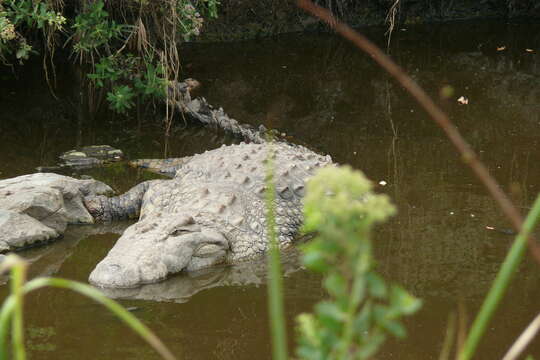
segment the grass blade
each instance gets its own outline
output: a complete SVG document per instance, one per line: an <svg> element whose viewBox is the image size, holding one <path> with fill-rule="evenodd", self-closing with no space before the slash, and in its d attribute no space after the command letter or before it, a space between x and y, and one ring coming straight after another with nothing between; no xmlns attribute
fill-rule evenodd
<svg viewBox="0 0 540 360"><path fill-rule="evenodd" d="M14 352L14 358L17 360L26 360L26 355L24 343L24 334L23 315L24 299L23 286L25 282L27 268L27 264L24 260L17 259L11 270L11 291L15 299L15 306L12 321L12 341Z"/></svg>
<svg viewBox="0 0 540 360"><path fill-rule="evenodd" d="M486 328L491 318L502 298L514 274L523 257L527 246L528 238L540 218L540 196L538 196L522 227L506 257L478 314L474 321L470 332L459 355L459 360L467 360L471 359Z"/></svg>
<svg viewBox="0 0 540 360"><path fill-rule="evenodd" d="M451 313L448 317L448 321L447 325L446 332L441 350L439 357L439 360L449 360L456 333L456 317L455 313Z"/></svg>
<svg viewBox="0 0 540 360"><path fill-rule="evenodd" d="M106 307L146 341L151 346L160 354L163 359L170 360L177 360L174 356L155 334L139 320L115 301L105 296L100 292L91 286L70 280L57 278L37 278L27 283L22 289L22 293L26 294L37 289L47 286L68 289L90 298ZM0 360L8 359L5 350L5 339L7 334L5 330L8 327L9 319L13 313L16 306L16 297L12 294L5 300L0 313Z"/></svg>
<svg viewBox="0 0 540 360"><path fill-rule="evenodd" d="M266 183L267 189L266 194L267 228L270 244L268 259L269 265L268 302L270 318L274 360L285 360L288 358L287 351L286 334L283 304L283 281L281 268L280 253L277 240L275 216L275 193L274 170L272 159L274 154L271 143L269 146L266 179Z"/></svg>

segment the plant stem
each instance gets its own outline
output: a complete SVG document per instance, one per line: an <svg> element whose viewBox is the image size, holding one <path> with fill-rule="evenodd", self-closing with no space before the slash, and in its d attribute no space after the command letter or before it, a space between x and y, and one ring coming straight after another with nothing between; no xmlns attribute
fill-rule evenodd
<svg viewBox="0 0 540 360"><path fill-rule="evenodd" d="M459 360L467 360L471 359L486 328L491 318L502 298L516 270L522 259L526 249L528 238L540 218L540 194L536 200L532 209L527 216L520 232L517 236L502 265L483 304L473 324L470 332L459 355Z"/></svg>
<svg viewBox="0 0 540 360"><path fill-rule="evenodd" d="M26 355L24 343L23 309L24 305L24 297L23 286L25 282L27 268L27 264L23 261L19 261L11 268L11 291L15 299L15 304L14 313L12 319L12 341L14 353L14 358L17 360L26 360Z"/></svg>
<svg viewBox="0 0 540 360"><path fill-rule="evenodd" d="M342 359L344 360L349 358L349 352L353 339L354 331L353 333L355 316L358 310L358 308L364 295L364 291L366 282L366 277L365 277L367 268L365 264L371 256L363 256L357 249L349 260L354 264L354 277L350 295L348 301L349 303L342 338L342 344L337 359ZM369 254L371 254L371 247L368 242L365 250ZM363 241L369 241L366 236Z"/></svg>
<svg viewBox="0 0 540 360"><path fill-rule="evenodd" d="M273 150L269 144L267 172L266 182L267 190L266 195L267 229L270 245L268 261L269 265L268 301L273 347L273 360L285 360L288 358L287 351L285 321L283 303L283 283L279 247L277 241L275 214L275 194L274 171L272 160Z"/></svg>
<svg viewBox="0 0 540 360"><path fill-rule="evenodd" d="M16 299L14 293L5 299L0 310L0 360L8 360L7 348L6 344L7 340L7 336L9 329L9 322L13 313L16 303ZM24 295L26 295L32 291L47 286L47 278L39 278L31 281L25 284L23 291Z"/></svg>

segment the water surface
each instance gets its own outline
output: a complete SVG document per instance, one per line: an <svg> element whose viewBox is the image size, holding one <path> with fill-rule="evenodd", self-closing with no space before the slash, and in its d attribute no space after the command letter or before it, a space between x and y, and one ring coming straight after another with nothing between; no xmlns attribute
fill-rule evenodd
<svg viewBox="0 0 540 360"><path fill-rule="evenodd" d="M508 226L491 198L463 164L445 137L401 88L385 75L371 60L334 35L287 35L265 40L220 44L192 44L182 48L186 75L203 81L202 95L240 121L279 129L292 140L333 156L336 161L364 171L372 179L389 183L378 190L388 193L397 205L400 213L377 233L376 248L379 270L391 281L400 283L425 302L423 309L407 321L408 339L387 343L378 359L437 359L442 345L448 315L462 304L469 319L475 314L511 242L512 238L485 230L485 225ZM406 28L395 32L390 53L446 109L457 126L519 206L528 208L539 191L540 91L540 25L489 22ZM124 150L129 157L185 156L239 140L208 129L176 123L168 141L161 128L163 113L159 107L147 109L138 119L119 119L102 110L94 119L82 115L76 99L78 88L74 69L60 63L56 101L41 79L40 63L21 71L16 78L4 69L0 75L0 179L30 173L37 165L53 165L58 154L75 146L106 143ZM126 306L137 307L137 315L156 332L180 359L270 359L270 349L263 268L258 264L241 268L223 268L203 273L176 276L161 285L126 294L133 299L120 301ZM44 290L29 297L26 306L28 345L32 359L63 359L158 358L144 343L98 305L66 291ZM85 282L93 266L105 255L127 223L101 227L71 227L63 239L51 245L21 253L32 261L31 275L52 274ZM522 266L480 348L480 359L500 358L517 335L540 310L539 268L530 259ZM293 318L324 297L318 277L298 268L293 254L288 254L285 300L292 342ZM89 172L122 192L148 175L121 166ZM449 101L438 100L440 89L447 84L455 90ZM384 29L369 29L367 34L384 46ZM461 105L455 100L462 95L469 99L468 105ZM540 348L537 341L531 351L538 356ZM0 286L0 296L6 296L7 286Z"/></svg>

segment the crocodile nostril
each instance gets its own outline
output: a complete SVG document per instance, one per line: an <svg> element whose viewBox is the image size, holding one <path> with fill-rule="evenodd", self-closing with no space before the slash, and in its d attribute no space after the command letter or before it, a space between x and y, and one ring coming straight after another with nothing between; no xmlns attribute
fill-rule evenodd
<svg viewBox="0 0 540 360"><path fill-rule="evenodd" d="M117 264L111 264L109 265L108 266L110 271L118 272L121 268L121 266Z"/></svg>

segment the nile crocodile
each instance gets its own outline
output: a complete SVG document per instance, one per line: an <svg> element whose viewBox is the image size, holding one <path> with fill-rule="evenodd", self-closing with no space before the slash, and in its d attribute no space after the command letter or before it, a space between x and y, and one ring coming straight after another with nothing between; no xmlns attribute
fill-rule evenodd
<svg viewBox="0 0 540 360"><path fill-rule="evenodd" d="M93 180L79 180L54 174L36 174L0 181L0 223L5 231L0 233L0 252L16 249L36 242L58 237L69 223L88 223L121 219L139 219L136 223L128 227L108 254L91 273L89 282L102 287L125 288L159 281L176 272L202 269L217 264L235 263L258 256L268 249L269 243L265 206L267 163L270 162L274 176L277 237L280 248L286 247L292 242L302 221L302 200L306 180L319 168L332 164L331 156L322 156L304 147L280 142L265 142L266 130L242 124L228 116L221 108L215 110L202 98L192 100L189 93L193 81L185 86L178 83L178 99L173 102L183 113L207 125L215 126L242 137L251 142L227 146L186 158L136 161L133 165L145 167L170 175L172 179L147 181L137 185L124 194L116 197L106 197L109 187ZM18 226L20 217L33 226L30 234L25 226Z"/></svg>
<svg viewBox="0 0 540 360"><path fill-rule="evenodd" d="M271 161L275 178L276 194L275 201L277 236L280 247L285 247L291 243L302 221L302 198L304 194L304 182L319 168L332 164L330 156L321 156L304 147L283 143L267 144L241 143L220 148L177 161L167 160L157 161L158 167L166 166L171 173L171 162L176 172L174 178L169 180L153 180L141 183L122 195L116 197L92 196L85 197L85 205L95 220L109 221L119 219L138 218L138 222L128 228L108 254L91 273L90 282L101 287L131 287L164 279L169 274L185 270L196 270L222 263L234 263L258 256L268 249L267 223L265 214L266 174L266 162Z"/></svg>

